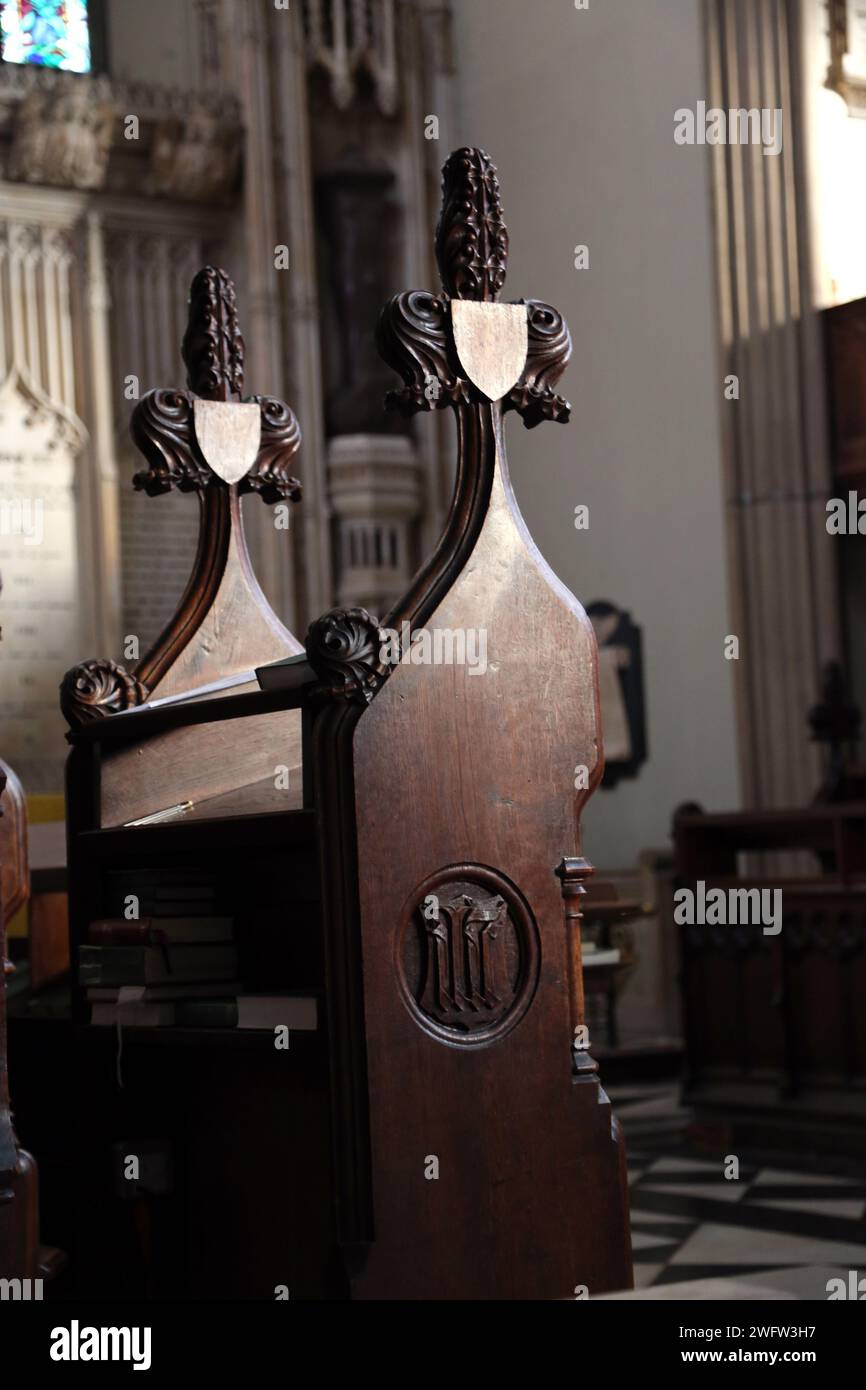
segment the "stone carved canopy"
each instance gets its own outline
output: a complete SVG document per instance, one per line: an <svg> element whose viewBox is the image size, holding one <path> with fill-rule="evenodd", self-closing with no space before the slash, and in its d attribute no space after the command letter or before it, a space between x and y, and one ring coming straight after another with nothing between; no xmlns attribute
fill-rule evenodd
<svg viewBox="0 0 866 1390"><path fill-rule="evenodd" d="M147 84L109 81L108 77L66 72L26 65L0 64L0 150L7 148L7 177L13 181L92 191L101 190L200 203L221 203L235 196L243 142L238 100L225 92L202 94L172 91Z"/></svg>
<svg viewBox="0 0 866 1390"><path fill-rule="evenodd" d="M366 76L371 83L376 104L382 115L391 116L396 113L399 96L395 32L395 0L304 0L304 33L309 67L322 69L328 76L331 99L339 111L346 111L357 97L362 76Z"/></svg>

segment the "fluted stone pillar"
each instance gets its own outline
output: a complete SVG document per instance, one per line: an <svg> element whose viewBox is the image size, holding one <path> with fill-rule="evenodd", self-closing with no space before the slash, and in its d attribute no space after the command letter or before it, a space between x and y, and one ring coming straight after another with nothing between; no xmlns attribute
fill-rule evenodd
<svg viewBox="0 0 866 1390"><path fill-rule="evenodd" d="M721 342L719 393L727 376L737 377L738 399L723 400L725 477L734 631L740 638L739 660L733 664L737 691L743 788L747 806L801 805L813 796L821 776L815 748L809 741L806 716L817 695L821 665L839 651L836 560L825 524L825 505L831 485L825 422L821 344L810 279L808 203L805 186L805 146L799 0L707 0L707 108L782 110L782 152L766 155L761 144L727 144L709 148L715 213Z"/></svg>

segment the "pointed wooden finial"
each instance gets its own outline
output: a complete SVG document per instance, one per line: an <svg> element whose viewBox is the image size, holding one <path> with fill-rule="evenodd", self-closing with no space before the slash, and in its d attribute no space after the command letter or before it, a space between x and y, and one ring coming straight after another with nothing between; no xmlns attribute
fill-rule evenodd
<svg viewBox="0 0 866 1390"><path fill-rule="evenodd" d="M291 408L278 398L254 395L244 398L244 342L238 322L234 284L224 270L208 265L195 275L190 290L188 325L181 348L188 375L188 390L161 388L146 393L133 412L130 426L133 439L150 466L133 477L134 486L153 496L173 489L202 492L205 488L236 484L240 493L257 492L266 503L300 500L301 485L288 468L301 443L300 426ZM200 428L219 411L197 409L196 400L236 407L231 420L221 419L219 433L229 453L233 444L243 448L225 468L208 449ZM253 405L259 407L251 422L249 412Z"/></svg>
<svg viewBox="0 0 866 1390"><path fill-rule="evenodd" d="M382 308L376 341L383 359L403 377L404 387L388 394L385 405L406 415L450 407L459 410L486 400L500 399L502 411L517 410L529 429L546 420L564 423L569 419L570 405L554 389L571 356L571 337L562 315L551 305L532 299L513 301L523 309L525 351L517 377L509 370L499 380L473 373L456 348L454 327L471 319L480 329L482 316L467 308L470 303L494 305L505 281L510 237L504 222L497 171L485 151L467 147L454 151L443 168L443 207L436 231L435 246L443 292L407 291L395 296ZM492 311L486 317L500 329L517 320L518 314L495 316ZM489 346L490 333L481 334Z"/></svg>
<svg viewBox="0 0 866 1390"><path fill-rule="evenodd" d="M224 270L207 265L194 276L190 291L188 324L181 348L187 371L187 389L167 387L151 390L138 402L129 424L133 439L148 465L134 475L133 486L153 497L173 490L198 492L202 503L199 545L193 571L177 611L155 643L131 672L112 660L85 661L67 672L61 688L61 707L72 728L140 705L147 699L198 633L204 620L218 602L224 578L234 565L240 574L233 602L244 593L246 609L232 609L234 621L244 611L248 621L274 632L281 628L269 609L255 581L244 535L239 496L255 492L268 504L300 500L302 486L289 470L302 438L299 424L289 405L276 398L254 395L244 398L244 341L239 328L234 285ZM286 631L272 659L298 648L296 640Z"/></svg>
<svg viewBox="0 0 866 1390"><path fill-rule="evenodd" d="M243 395L244 373L244 342L238 323L234 285L224 270L206 265L193 279L190 290L188 326L182 343L182 356L188 372L188 386L200 398L221 401L239 401Z"/></svg>
<svg viewBox="0 0 866 1390"><path fill-rule="evenodd" d="M501 205L497 172L488 155L483 150L466 147L452 153L443 168L443 206L436 232L435 249L443 287L449 297L479 301L495 301L504 284L507 267L509 239Z"/></svg>

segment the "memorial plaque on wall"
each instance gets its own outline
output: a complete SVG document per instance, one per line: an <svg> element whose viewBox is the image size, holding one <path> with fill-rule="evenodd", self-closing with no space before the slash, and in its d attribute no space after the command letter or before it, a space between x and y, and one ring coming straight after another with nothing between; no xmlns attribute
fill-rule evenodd
<svg viewBox="0 0 866 1390"><path fill-rule="evenodd" d="M0 387L0 673L0 744L4 758L15 767L27 793L62 790L66 724L60 713L58 690L63 674L80 656L79 603L79 554L76 521L76 458L84 439L82 428L13 372Z"/></svg>
<svg viewBox="0 0 866 1390"><path fill-rule="evenodd" d="M629 614L611 603L602 600L588 604L586 611L595 631L598 647L600 696L605 762L602 788L614 787L622 777L636 777L647 756L644 685L641 631L631 620Z"/></svg>

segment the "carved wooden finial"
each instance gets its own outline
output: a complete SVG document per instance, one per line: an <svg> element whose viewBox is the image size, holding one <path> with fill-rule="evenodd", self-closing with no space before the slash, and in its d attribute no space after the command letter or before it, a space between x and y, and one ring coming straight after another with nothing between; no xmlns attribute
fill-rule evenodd
<svg viewBox="0 0 866 1390"><path fill-rule="evenodd" d="M242 399L244 380L244 342L238 323L234 285L225 271L208 265L196 274L191 284L188 326L181 346L190 389L160 388L146 393L133 412L130 426L133 439L150 466L133 476L133 486L153 496L173 489L203 492L206 487L237 485L239 493L257 492L266 503L300 500L301 485L288 468L301 443L300 427L290 407L278 399L255 395Z"/></svg>
<svg viewBox="0 0 866 1390"><path fill-rule="evenodd" d="M443 204L434 242L444 292L408 291L394 297L382 310L376 335L380 354L403 378L404 387L387 395L386 406L407 415L451 406L456 409L499 400L503 411L517 410L528 429L546 420L567 422L571 406L553 390L571 355L571 338L562 315L550 305L531 299L499 304L496 299L505 282L509 239L503 216L497 172L486 152L466 147L451 154L443 169Z"/></svg>
<svg viewBox="0 0 866 1390"><path fill-rule="evenodd" d="M114 661L87 661L67 671L61 689L62 710L72 727L140 705L146 701L195 636L218 600L223 582L236 582L234 616L239 622L238 593L244 592L248 619L270 634L282 629L257 586L246 549L239 495L256 492L267 503L300 500L302 486L288 470L301 442L300 426L290 406L276 398L254 395L244 398L244 342L239 328L234 285L224 270L207 265L194 276L190 292L188 325L181 348L188 375L187 388L158 388L147 393L136 406L130 422L131 435L149 466L134 475L133 486L153 497L174 489L199 492L202 504L200 541L193 572L175 615L152 647L131 673ZM290 653L299 644L285 631L285 646ZM240 572L241 580L225 579L232 567Z"/></svg>
<svg viewBox="0 0 866 1390"><path fill-rule="evenodd" d="M443 206L436 232L435 249L443 287L446 293L453 298L481 301L495 301L504 284L507 267L509 239L503 216L497 171L485 151L466 147L452 153L443 169Z"/></svg>
<svg viewBox="0 0 866 1390"><path fill-rule="evenodd" d="M202 399L225 401L240 400L243 394L244 372L244 342L238 323L234 285L224 270L206 265L193 279L190 290L188 326L182 343L182 356L188 372L188 387Z"/></svg>

